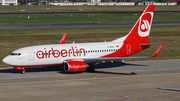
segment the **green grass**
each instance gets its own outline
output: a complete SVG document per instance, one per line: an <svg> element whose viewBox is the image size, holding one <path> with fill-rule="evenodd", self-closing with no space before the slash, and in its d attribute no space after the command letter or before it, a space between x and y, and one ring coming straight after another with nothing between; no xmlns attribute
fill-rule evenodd
<svg viewBox="0 0 180 101"><path fill-rule="evenodd" d="M109 18L110 14L93 14L93 18L91 13L90 15L89 13L90 19L88 18L88 14L73 14L73 16L71 19L71 14L54 14L52 15L37 15L38 20L37 18L36 20L36 15L21 15L21 17L20 19L20 15L1 15L0 18L0 23L3 24L7 24L24 23L59 23L76 22L109 22L127 21L136 21L139 17L141 15L134 16L136 15L130 14L111 14L111 18ZM180 20L180 16L178 15L154 15L154 17L153 21L159 21L176 20ZM30 19L28 19L28 16L30 16Z"/></svg>
<svg viewBox="0 0 180 101"><path fill-rule="evenodd" d="M0 55L0 59L1 60L6 56L16 49L21 48L27 46L37 45L50 44L58 44L61 39L62 35L63 37L64 32L68 32L66 43L72 43L74 40L76 43L89 42L101 42L106 40L107 41L111 41L125 35L130 31L131 27L115 27L111 28L107 27L108 28L77 28L79 29L74 28L54 29L21 29L23 30L18 29L10 30L0 30ZM149 41L154 42L158 42L175 41L175 40L179 42L174 43L169 43L165 44L159 56L152 59L179 59L180 57L179 52L180 54L180 26L152 26ZM150 56L155 52L159 45L153 45L148 49L135 55L136 56ZM0 60L0 66L0 67L5 66L9 66L1 62Z"/></svg>

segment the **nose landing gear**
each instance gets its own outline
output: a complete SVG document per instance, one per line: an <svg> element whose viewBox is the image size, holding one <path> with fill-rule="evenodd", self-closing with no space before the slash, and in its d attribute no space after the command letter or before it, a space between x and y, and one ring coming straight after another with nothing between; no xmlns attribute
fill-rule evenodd
<svg viewBox="0 0 180 101"><path fill-rule="evenodd" d="M22 72L20 73L25 74L25 69L20 71Z"/></svg>
<svg viewBox="0 0 180 101"><path fill-rule="evenodd" d="M25 74L25 68L23 67L14 67L14 69L21 70L21 73L24 74Z"/></svg>

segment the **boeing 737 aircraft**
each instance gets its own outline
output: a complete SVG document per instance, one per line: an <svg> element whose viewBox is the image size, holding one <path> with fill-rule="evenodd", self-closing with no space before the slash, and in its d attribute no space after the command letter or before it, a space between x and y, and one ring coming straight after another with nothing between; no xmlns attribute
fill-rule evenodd
<svg viewBox="0 0 180 101"><path fill-rule="evenodd" d="M128 57L130 56L141 51L146 49L150 47L151 44L155 44L148 41L150 31L154 12L155 6L156 5L149 5L145 10L136 23L129 33L125 36L121 38L119 38L110 42L103 42L83 43L79 43L65 44L65 43L67 32L64 35L62 39L59 44L42 45L25 47L14 51L3 59L3 62L14 67L16 69L21 70L24 75L25 71L25 67L37 67L41 66L45 67L50 66L63 66L66 73L67 72L82 72L87 70L88 71L94 71L94 68L90 66L98 63L112 61L122 61L122 59L143 59L151 57L155 57L158 56L164 44L163 42L153 56L145 57Z"/></svg>

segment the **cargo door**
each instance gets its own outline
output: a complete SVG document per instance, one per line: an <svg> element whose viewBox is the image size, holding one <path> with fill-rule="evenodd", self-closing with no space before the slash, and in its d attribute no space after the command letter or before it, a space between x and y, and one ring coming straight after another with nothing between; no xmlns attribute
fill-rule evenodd
<svg viewBox="0 0 180 101"><path fill-rule="evenodd" d="M131 53L131 45L129 44L126 45L127 49L127 55L130 55Z"/></svg>

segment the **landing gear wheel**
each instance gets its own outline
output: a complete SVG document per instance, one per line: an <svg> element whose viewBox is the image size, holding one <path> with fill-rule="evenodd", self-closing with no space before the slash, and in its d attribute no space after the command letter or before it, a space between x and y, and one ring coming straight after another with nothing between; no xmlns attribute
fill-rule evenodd
<svg viewBox="0 0 180 101"><path fill-rule="evenodd" d="M25 70L22 70L21 73L24 74L25 74Z"/></svg>
<svg viewBox="0 0 180 101"><path fill-rule="evenodd" d="M94 72L95 71L94 67L91 67L86 69L88 70L86 71L90 72Z"/></svg>

